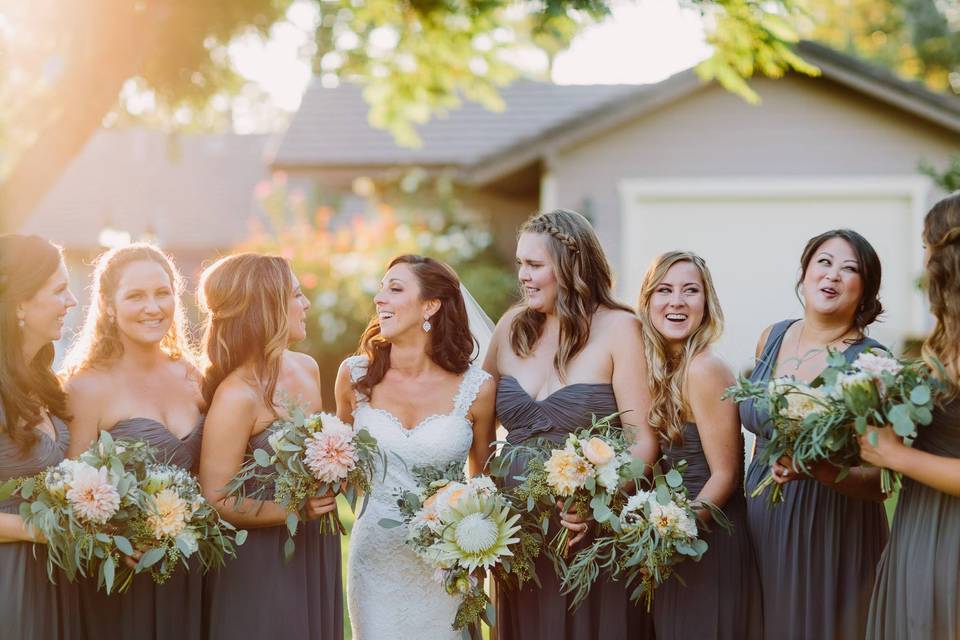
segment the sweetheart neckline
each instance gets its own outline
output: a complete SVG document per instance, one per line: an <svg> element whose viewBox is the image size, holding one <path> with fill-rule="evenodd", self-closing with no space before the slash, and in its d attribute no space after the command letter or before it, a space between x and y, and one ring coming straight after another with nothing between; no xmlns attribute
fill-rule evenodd
<svg viewBox="0 0 960 640"><path fill-rule="evenodd" d="M197 422L187 434L181 437L178 436L172 431L162 422L153 418L141 416L135 416L122 419L116 422L111 429L111 432L118 425L122 423L135 421L136 420L143 420L157 424L175 439L181 442L185 442L198 431L200 425L203 421L204 416L201 413L201 415Z"/></svg>
<svg viewBox="0 0 960 640"><path fill-rule="evenodd" d="M509 375L501 375L501 379L509 378L513 380L517 386L531 401L539 404L546 402L556 395L566 390L579 386L594 387L598 386L603 387L612 387L612 383L601 383L579 382L566 385L550 393L544 398L539 400L535 398L526 390L515 376Z"/></svg>
<svg viewBox="0 0 960 640"><path fill-rule="evenodd" d="M358 410L365 407L373 411L384 415L390 419L404 434L408 436L415 432L427 423L438 418L449 417L459 419L469 425L470 421L464 416L459 416L452 412L444 414L432 414L422 419L410 428L406 427L397 416L388 410L378 407L374 407L366 402L356 409Z"/></svg>

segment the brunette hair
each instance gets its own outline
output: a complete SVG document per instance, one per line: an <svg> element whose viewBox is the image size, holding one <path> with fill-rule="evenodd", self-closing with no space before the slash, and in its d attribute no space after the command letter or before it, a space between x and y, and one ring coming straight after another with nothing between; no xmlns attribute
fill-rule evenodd
<svg viewBox="0 0 960 640"><path fill-rule="evenodd" d="M926 265L927 293L935 320L935 327L923 344L922 351L923 359L937 371L936 361L942 363L948 375L946 382L955 396L960 376L960 277L960 191L941 200L929 211L924 220L923 239L930 255Z"/></svg>
<svg viewBox="0 0 960 640"><path fill-rule="evenodd" d="M800 258L800 274L795 289L798 298L803 302L800 291L807 269L817 250L822 244L831 239L838 238L845 240L853 249L857 257L860 278L863 284L863 292L853 320L853 325L861 336L865 335L867 327L874 322L883 311L883 307L879 298L882 272L880 259L872 245L860 234L850 229L834 229L813 237L807 243Z"/></svg>
<svg viewBox="0 0 960 640"><path fill-rule="evenodd" d="M427 347L427 356L436 364L450 373L461 374L468 369L476 343L470 332L468 317L457 274L451 267L434 259L418 255L400 255L390 262L388 269L399 264L407 264L419 283L421 301L438 300L441 308L429 319L432 326ZM368 363L365 373L354 384L354 388L366 398L370 398L374 387L383 380L389 368L391 343L381 335L379 317L375 314L362 335L357 353L366 356Z"/></svg>
<svg viewBox="0 0 960 640"><path fill-rule="evenodd" d="M83 326L64 360L64 370L69 377L87 368L108 365L118 360L123 354L123 345L117 323L109 317L108 309L112 306L125 268L134 262L147 261L157 263L168 276L175 302L174 313L170 327L160 341L160 349L173 360L183 359L195 365L195 355L190 344L185 316L181 301L184 285L182 277L172 258L153 245L146 243L136 243L130 245L111 249L103 253L95 260L90 304L87 310Z"/></svg>
<svg viewBox="0 0 960 640"><path fill-rule="evenodd" d="M710 272L703 258L693 252L673 251L658 256L650 265L644 277L638 304L638 313L641 317L644 337L644 350L649 369L647 384L651 394L651 405L648 420L651 427L665 442L682 443L683 425L682 416L691 412L684 393L686 374L691 361L721 337L723 330L723 314ZM672 355L670 347L663 335L654 326L650 319L649 306L650 299L660 283L672 266L681 262L689 262L697 268L703 282L705 302L704 315L701 324L685 339L682 352L677 356Z"/></svg>
<svg viewBox="0 0 960 640"><path fill-rule="evenodd" d="M293 293L293 276L289 263L284 258L253 253L243 253L221 258L203 271L198 290L198 302L206 317L202 340L202 353L205 361L201 388L204 400L209 407L218 386L228 375L246 362L250 362L265 405L275 413L273 398L279 373L282 356L288 345L288 305Z"/></svg>
<svg viewBox="0 0 960 640"><path fill-rule="evenodd" d="M61 382L52 369L55 353L52 342L44 345L29 363L23 360L22 339L17 312L18 304L32 299L59 267L62 261L61 248L42 238L34 235L0 234L0 399L3 403L0 418L0 430L5 431L24 453L38 441L38 435L34 427L43 420L45 411L65 420L69 420L66 398Z"/></svg>
<svg viewBox="0 0 960 640"><path fill-rule="evenodd" d="M614 299L612 292L613 284L612 271L595 231L587 219L577 212L562 209L532 216L521 227L518 234L535 233L545 235L558 284L556 311L560 326L559 347L554 359L554 366L561 379L565 380L567 364L586 346L590 332L592 316L600 306L634 312L630 308ZM518 305L520 309L511 322L509 338L512 349L520 358L530 356L541 335L546 315L529 308L522 300Z"/></svg>

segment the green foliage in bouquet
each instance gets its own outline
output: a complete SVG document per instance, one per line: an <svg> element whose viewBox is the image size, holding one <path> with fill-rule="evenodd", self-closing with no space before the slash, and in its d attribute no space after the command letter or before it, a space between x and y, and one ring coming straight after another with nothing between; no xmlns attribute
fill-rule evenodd
<svg viewBox="0 0 960 640"><path fill-rule="evenodd" d="M600 418L592 416L591 425L568 435L562 445L547 439L538 439L519 444L503 443L501 454L491 462L491 475L504 478L517 460L524 460L525 473L512 479L520 483L509 491L522 507L526 516L546 537L550 529L551 520L556 518L558 500L566 511L573 511L583 518L591 517L602 528L615 528L619 526L618 514L627 499L621 488L643 476L645 466L643 462L632 458L629 452L629 443L617 421L619 413ZM568 529L560 528L548 546L548 555L558 567L567 553Z"/></svg>
<svg viewBox="0 0 960 640"><path fill-rule="evenodd" d="M602 571L615 580L624 579L628 588L632 587L631 600L637 602L643 599L649 612L656 588L674 575L674 567L683 560L699 561L709 548L707 542L700 537L696 509L706 509L715 523L728 530L732 526L721 510L706 501L693 502L687 495L682 478L686 463L682 461L674 468L663 474L660 464L654 465L651 490L641 490L628 497L616 513L616 520L604 534L597 536L591 544L577 553L569 564L565 564L561 571L561 593L573 595L569 607L574 611L586 598Z"/></svg>
<svg viewBox="0 0 960 640"><path fill-rule="evenodd" d="M272 500L287 510L286 526L289 534L283 549L284 558L290 560L295 550L294 537L301 521L305 519L305 503L309 497L342 494L355 512L359 496L368 496L378 463L385 473L386 460L375 439L364 429L355 430L332 415L324 413L306 414L301 407L290 405L288 409L289 418L271 424L268 442L272 451L259 448L248 454L240 470L224 488L226 498L235 497L239 506L247 498ZM331 512L321 519L321 531L346 533L336 512Z"/></svg>

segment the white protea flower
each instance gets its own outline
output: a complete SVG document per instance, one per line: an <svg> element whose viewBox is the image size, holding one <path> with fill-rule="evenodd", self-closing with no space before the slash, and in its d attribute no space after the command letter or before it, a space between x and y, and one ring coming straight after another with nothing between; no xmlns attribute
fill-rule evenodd
<svg viewBox="0 0 960 640"><path fill-rule="evenodd" d="M442 557L456 562L467 571L472 571L478 568L490 569L503 557L514 555L509 547L520 540L513 536L521 529L517 522L521 516L516 513L512 514L509 505L502 505L495 497L475 496L467 496L450 509L449 519L445 518L445 526L442 540L439 544Z"/></svg>

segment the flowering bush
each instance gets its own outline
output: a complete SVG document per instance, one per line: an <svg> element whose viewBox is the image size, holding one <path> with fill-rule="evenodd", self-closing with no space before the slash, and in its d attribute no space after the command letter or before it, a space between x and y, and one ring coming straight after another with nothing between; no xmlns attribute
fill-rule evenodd
<svg viewBox="0 0 960 640"><path fill-rule="evenodd" d="M493 236L484 220L461 207L449 182L437 181L437 193L430 196L431 206L422 207L414 201L397 208L383 203L378 190L387 189L368 182L360 191L365 197L361 210L340 211L337 200L320 196L310 198L288 185L284 174L275 174L273 181L260 184L256 193L269 216L269 224L253 228L250 237L236 249L277 254L290 259L305 294L311 302L306 340L298 346L315 357L320 365L326 399L330 400L337 367L344 356L354 352L361 334L374 312L373 298L390 259L408 253L427 255L450 264L490 317L497 319L513 300L517 289L514 273L492 248Z"/></svg>

